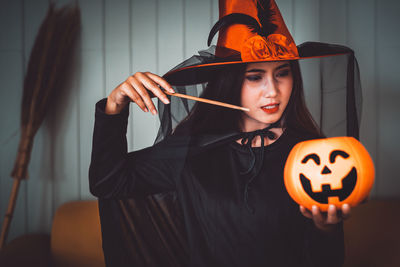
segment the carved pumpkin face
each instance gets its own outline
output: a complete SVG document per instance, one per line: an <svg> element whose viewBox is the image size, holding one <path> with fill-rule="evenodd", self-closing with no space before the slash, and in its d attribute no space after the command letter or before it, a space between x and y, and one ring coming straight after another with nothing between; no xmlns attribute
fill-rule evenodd
<svg viewBox="0 0 400 267"><path fill-rule="evenodd" d="M306 141L299 143L292 149L287 159L284 171L284 180L286 188L289 194L297 203L302 205L309 209L314 205L319 206L322 211L327 211L329 204L333 204L340 208L345 202L351 206L357 205L367 197L372 187L374 180L374 168L372 160L367 151L360 142L351 137L335 137L333 138L319 139Z"/></svg>

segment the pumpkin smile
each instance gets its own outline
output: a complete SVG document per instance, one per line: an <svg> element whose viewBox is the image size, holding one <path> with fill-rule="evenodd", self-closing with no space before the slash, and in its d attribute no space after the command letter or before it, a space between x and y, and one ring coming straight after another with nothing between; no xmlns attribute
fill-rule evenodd
<svg viewBox="0 0 400 267"><path fill-rule="evenodd" d="M342 189L338 189L332 190L330 184L322 184L322 192L313 192L312 189L310 179L305 176L300 172L300 180L303 188L306 193L314 200L320 203L327 204L330 197L338 197L340 201L345 200L353 191L357 182L357 172L354 166L350 171L346 176L346 177L342 179Z"/></svg>
<svg viewBox="0 0 400 267"><path fill-rule="evenodd" d="M366 199L373 185L375 171L373 162L368 152L362 144L356 139L352 137L342 136L309 140L298 143L293 147L286 161L284 172L284 180L286 189L295 202L310 210L314 205L320 208L321 212L327 212L331 204L334 205L339 209L346 203L352 207L356 206Z"/></svg>

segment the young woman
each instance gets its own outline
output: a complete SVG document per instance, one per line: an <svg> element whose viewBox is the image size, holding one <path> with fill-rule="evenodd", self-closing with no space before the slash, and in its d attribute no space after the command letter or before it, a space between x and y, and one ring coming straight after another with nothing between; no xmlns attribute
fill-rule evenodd
<svg viewBox="0 0 400 267"><path fill-rule="evenodd" d="M175 191L183 216L183 221L188 247L187 266L341 266L344 258L342 220L350 216L350 206L345 204L341 207L330 206L327 213L323 213L315 206L311 211L297 205L286 192L283 180L283 170L286 159L293 146L300 141L323 137L305 105L302 80L298 60L289 53L292 48L289 43L288 47L280 45L278 50L285 47L289 59L273 58L247 61L243 59L245 53L242 49L242 60L237 64L213 65L206 77L207 86L202 93L202 97L250 108L248 112L234 110L197 102L189 113L164 140L147 149L128 153L126 143L126 132L129 102L134 102L145 112L158 114L150 95L156 96L167 108L171 100L161 88L173 93L174 89L167 80L155 74L138 72L128 78L111 92L108 98L97 103L92 158L89 175L91 192L101 199L111 199L136 198L162 192ZM204 73L198 76L204 81ZM272 44L267 49L275 48Z"/></svg>

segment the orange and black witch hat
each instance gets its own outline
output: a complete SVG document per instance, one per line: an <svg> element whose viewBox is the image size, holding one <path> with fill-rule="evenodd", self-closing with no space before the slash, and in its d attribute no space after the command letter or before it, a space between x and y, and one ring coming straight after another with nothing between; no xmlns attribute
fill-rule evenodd
<svg viewBox="0 0 400 267"><path fill-rule="evenodd" d="M174 85L180 85L195 84L205 82L209 76L210 71L220 68L228 64L249 63L267 61L292 60L297 60L306 58L321 57L350 53L353 51L346 47L312 42L305 43L300 46L296 46L293 38L287 28L279 9L274 0L219 0L219 20L213 27L210 32L208 39L208 47L216 33L219 33L217 47L211 47L206 51L200 51L200 55L193 57L179 65L164 75L164 78Z"/></svg>

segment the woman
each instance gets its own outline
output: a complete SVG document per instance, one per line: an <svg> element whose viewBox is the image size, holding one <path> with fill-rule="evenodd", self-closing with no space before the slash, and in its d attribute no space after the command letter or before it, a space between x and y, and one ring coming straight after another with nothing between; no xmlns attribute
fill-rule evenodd
<svg viewBox="0 0 400 267"><path fill-rule="evenodd" d="M285 190L283 179L283 166L291 149L297 142L322 136L305 105L299 65L296 58L289 55L290 60L261 60L251 63L227 64L207 72L207 86L201 96L246 107L251 111L245 112L197 103L183 121L163 140L152 147L127 154L125 137L129 103L134 102L145 112L158 113L150 97L154 95L167 106L171 101L161 88L173 93L174 89L167 80L152 73L135 73L111 92L107 99L97 103L91 167L89 173L91 192L99 198L126 198L144 196L161 192L176 191L179 204L182 209L189 251L188 266L340 266L343 262L343 241L342 220L350 216L350 206L345 204L341 207L330 206L326 214L321 213L316 206L310 211L294 203ZM290 46L285 51L290 51Z"/></svg>

